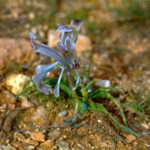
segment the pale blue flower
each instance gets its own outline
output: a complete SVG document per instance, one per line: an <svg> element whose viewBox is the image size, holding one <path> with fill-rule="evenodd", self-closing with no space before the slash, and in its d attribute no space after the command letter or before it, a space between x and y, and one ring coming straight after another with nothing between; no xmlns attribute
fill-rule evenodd
<svg viewBox="0 0 150 150"><path fill-rule="evenodd" d="M76 89L80 81L80 77L76 69L77 69L81 66L80 65L76 57L75 48L75 43L77 39L78 33L80 28L83 23L83 22L75 20L71 21L71 27L67 27L67 25L61 24L59 24L58 32L61 32L61 37L60 35L61 42L59 42L57 43L57 47L58 51L50 47L43 44L38 43L36 40L36 36L31 31L30 35L32 46L35 52L40 53L44 55L48 56L55 59L57 61L53 63L48 65L40 65L36 67L36 73L32 78L38 89L45 94L54 93L54 94L57 98L59 95L60 82L64 72L70 70L70 68L74 70L76 77L76 83L73 89L74 90ZM60 75L58 79L57 85L55 86L54 91L49 85L45 84L42 83L43 78L45 77L49 70L50 71L53 67L57 67L61 69L61 71Z"/></svg>

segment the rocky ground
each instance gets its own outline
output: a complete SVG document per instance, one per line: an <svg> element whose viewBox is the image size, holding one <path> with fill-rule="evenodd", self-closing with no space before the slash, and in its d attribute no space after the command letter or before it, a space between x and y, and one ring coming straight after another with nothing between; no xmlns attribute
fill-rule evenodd
<svg viewBox="0 0 150 150"><path fill-rule="evenodd" d="M42 101L38 96L31 99L23 95L17 98L16 95L33 82L28 82L34 73L35 66L53 61L43 56L34 54L28 36L30 31L36 32L39 37L39 41L48 44L54 48L58 40L59 36L55 31L55 25L51 24L47 26L47 20L41 22L37 21L37 17L43 15L48 10L47 1L39 2L34 0L31 6L31 1L8 1L8 6L2 0L0 8L4 11L1 11L0 22L0 95L0 149L9 150L13 150L17 149L22 150L66 150L89 149L97 150L102 149L106 150L108 149L129 150L133 149L146 150L150 148L150 119L149 114L150 106L146 103L150 89L150 52L149 21L145 20L140 25L135 22L127 23L121 20L122 23L114 24L115 17L111 17L111 12L107 11L108 8L104 7L106 2L94 0L93 2L84 0L84 5L77 1L60 1L56 8L57 12L55 15L56 21L65 23L66 19L65 13L69 12L71 6L76 6L75 11L83 7L89 11L87 19L95 25L99 24L99 19L104 20L101 28L92 28L86 20L78 40L77 47L77 52L82 68L79 70L83 77L87 77L88 66L91 60L92 64L90 78L96 81L95 86L99 86L100 80L109 80L111 85L121 89L133 98L128 99L125 95L117 95L122 103L136 101L142 105L143 110L137 110L138 113L143 111L144 116L135 112L135 110L129 107L124 107L127 120L127 125L141 134L143 138L139 138L134 135L119 130L115 128L107 117L95 111L88 111L79 116L79 120L77 124L73 126L67 126L63 124L63 119L73 116L74 107L70 98L58 100L48 100ZM115 118L117 111L111 102L106 101L105 106ZM58 76L58 71L54 70L49 76ZM119 1L109 2L113 5L118 5ZM101 98L99 101L102 102Z"/></svg>

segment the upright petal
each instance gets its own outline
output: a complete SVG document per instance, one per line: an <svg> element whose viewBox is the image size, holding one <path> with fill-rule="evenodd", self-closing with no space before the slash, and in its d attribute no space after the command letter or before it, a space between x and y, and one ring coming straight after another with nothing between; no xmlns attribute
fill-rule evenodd
<svg viewBox="0 0 150 150"><path fill-rule="evenodd" d="M60 82L64 72L64 68L62 68L58 81L56 86L54 90L54 93L55 97L59 97L59 92L60 86Z"/></svg>
<svg viewBox="0 0 150 150"><path fill-rule="evenodd" d="M83 23L83 21L77 20L72 20L71 23L71 27L74 28L76 24L76 30L78 33Z"/></svg>
<svg viewBox="0 0 150 150"><path fill-rule="evenodd" d="M76 69L74 69L74 70L76 77L76 83L74 88L72 89L75 90L80 82L80 77Z"/></svg>
<svg viewBox="0 0 150 150"><path fill-rule="evenodd" d="M48 56L55 59L60 62L63 62L63 58L58 54L56 50L46 45L38 43L37 41L36 43L36 35L35 37L34 33L31 32L30 35L32 46L35 52L37 52Z"/></svg>
<svg viewBox="0 0 150 150"><path fill-rule="evenodd" d="M75 48L75 43L71 40L73 39L71 39L67 36L65 41L65 45L68 51L69 50L74 50Z"/></svg>
<svg viewBox="0 0 150 150"><path fill-rule="evenodd" d="M63 55L64 53L66 50L66 49L62 43L63 42L58 42L57 44L57 48Z"/></svg>

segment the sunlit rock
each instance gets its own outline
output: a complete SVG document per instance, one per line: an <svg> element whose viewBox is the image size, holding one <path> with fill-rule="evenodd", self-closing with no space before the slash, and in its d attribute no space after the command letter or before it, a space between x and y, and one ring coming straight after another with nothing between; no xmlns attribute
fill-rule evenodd
<svg viewBox="0 0 150 150"><path fill-rule="evenodd" d="M29 79L31 78L23 74L10 74L12 75L8 76L5 83L6 83L6 87L10 90L10 92L16 95L20 93L23 89L25 85L27 82L27 81L31 80Z"/></svg>

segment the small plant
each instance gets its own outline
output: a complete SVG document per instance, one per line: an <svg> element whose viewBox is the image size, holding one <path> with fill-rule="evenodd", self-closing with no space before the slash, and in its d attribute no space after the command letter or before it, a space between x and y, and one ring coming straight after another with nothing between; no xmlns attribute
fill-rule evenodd
<svg viewBox="0 0 150 150"><path fill-rule="evenodd" d="M48 93L53 93L55 97L61 97L66 98L66 96L70 97L75 105L75 111L73 117L66 120L64 120L64 124L68 125L72 125L76 123L77 119L77 114L82 113L86 111L96 110L106 116L112 123L116 128L133 134L140 138L140 134L130 128L126 126L126 117L124 113L124 110L121 103L119 99L115 97L111 94L111 91L116 91L121 94L125 94L123 91L114 87L110 87L106 88L102 87L93 89L90 89L94 82L95 81L91 81L87 83L81 82L81 79L77 71L78 68L80 68L80 65L76 56L75 48L76 46L75 44L77 40L78 34L83 22L78 20L72 20L70 27L64 24L59 24L58 27L57 32L61 32L60 37L61 41L57 43L57 50L40 43L36 42L36 36L31 32L30 35L32 46L35 52L43 54L55 59L57 61L51 64L47 65L40 65L36 67L36 74L32 78L35 84L31 86L24 89L17 97L23 94L28 97L32 98L36 97L36 99L47 100L53 99L53 96ZM118 109L117 109L122 120L122 123L113 117L113 115L106 109L102 103L95 101L96 98L100 99L104 99L108 101L112 101ZM44 82L43 80L49 70L55 67L62 69L60 75L58 79L50 77L46 77ZM72 77L73 76L72 72L73 70L75 74L76 80L75 85ZM67 82L65 80L61 81L64 72L66 76ZM64 91L61 96L59 90Z"/></svg>
<svg viewBox="0 0 150 150"><path fill-rule="evenodd" d="M80 65L77 58L76 57L75 46L76 48L75 43L77 40L78 34L83 22L78 20L72 20L71 23L70 27L64 24L59 24L58 27L57 32L61 32L60 39L61 41L57 43L57 50L54 49L43 44L36 42L36 36L31 31L30 35L32 46L35 52L43 54L55 59L56 60L58 60L52 64L48 65L40 65L36 67L36 72L37 74L32 77L32 79L36 85L39 90L40 91L47 95L49 94L49 92L54 94L56 96L54 97L59 97L59 91L61 79L63 75L64 72L67 77L70 89L72 89L72 92L75 98L76 104L75 110L75 114L73 118L73 121L76 121L76 118L79 104L78 99L75 92L74 91L77 87L80 81L80 77L77 71L78 68L80 68ZM44 84L42 82L43 78L46 76L47 72L53 68L56 67L57 67L61 69L61 71L57 84L53 90L50 85ZM76 75L76 83L74 87L73 84L71 74L72 69L73 69Z"/></svg>

